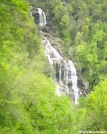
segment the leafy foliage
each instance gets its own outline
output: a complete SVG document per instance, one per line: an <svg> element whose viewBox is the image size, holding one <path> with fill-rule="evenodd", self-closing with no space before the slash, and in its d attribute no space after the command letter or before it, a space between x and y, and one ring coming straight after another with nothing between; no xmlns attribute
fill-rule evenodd
<svg viewBox="0 0 107 134"><path fill-rule="evenodd" d="M106 77L107 69L107 36L106 38L107 30L107 26L106 21L107 15L106 6L107 2L104 0L101 1L97 0L79 0L66 0L65 3L60 0L50 0L45 1L41 0L35 0L31 1L29 0L25 0L31 2L31 5L35 5L44 9L44 11L48 11L51 12L52 18L53 23L63 41L62 48L66 56L75 60L78 64L77 68L83 76L87 78L90 83L90 89L92 90L87 98L81 97L78 106L74 106L65 95L57 96L55 93L55 86L52 82L50 71L51 70L45 59L39 33L39 29L37 25L33 23L33 18L29 19L28 16L29 8L29 4L21 0L1 0L0 3L0 133L3 134L78 134L78 130L107 130L107 97L106 93L107 81Z"/></svg>
<svg viewBox="0 0 107 134"><path fill-rule="evenodd" d="M50 134L55 133L68 133L69 129L71 132L71 125L73 121L71 110L71 106L70 102L64 94L60 97L55 94L55 85L53 84L49 74L46 76L45 74L49 71L44 69L47 63L46 62L42 47L39 33L37 25L33 23L33 18L29 19L27 15L28 13L28 4L20 0L13 0L11 1L1 1L0 8L0 13L3 17L0 16L1 21L0 22L0 34L3 36L0 36L0 55L1 59L0 64L0 119L0 133L5 134L40 134L45 133Z"/></svg>
<svg viewBox="0 0 107 134"><path fill-rule="evenodd" d="M107 46L105 45L107 38L106 39L107 32L106 28L107 29L106 19L103 18L107 15L105 11L106 9L105 4L106 4L105 0L102 1L102 2L98 0L94 1L89 1L83 0L77 1L79 0L72 0L66 1L64 2L60 0L55 0L57 1L52 1L47 4L50 4L50 8L48 7L50 11L52 14L52 18L53 22L59 31L59 35L62 39L64 42L64 44L62 44L62 51L63 49L65 55L70 59L74 60L78 64L77 68L79 73L85 77L90 83L90 89L92 90L93 87L98 84L103 76L106 76L106 71L107 73L106 66L106 50Z"/></svg>
<svg viewBox="0 0 107 134"><path fill-rule="evenodd" d="M86 122L85 120L86 124L86 129L97 130L107 130L106 125L107 127L107 119L106 121L107 113L106 115L107 111L107 103L106 105L107 101L106 102L107 98L107 79L106 79L99 84L100 85L95 86L93 90L89 96L88 95L86 107L87 113Z"/></svg>

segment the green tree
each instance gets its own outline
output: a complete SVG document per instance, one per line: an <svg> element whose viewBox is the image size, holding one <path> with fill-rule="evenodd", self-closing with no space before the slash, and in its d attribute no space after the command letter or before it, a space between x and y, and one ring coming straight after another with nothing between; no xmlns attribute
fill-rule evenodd
<svg viewBox="0 0 107 134"><path fill-rule="evenodd" d="M104 79L106 80L100 82L99 85L95 86L93 90L95 90L91 92L87 99L86 110L87 108L87 119L86 124L87 122L87 127L89 127L89 129L94 130L107 130L106 125L107 127L107 113L106 115L107 111L107 103L106 105L107 101L106 102L107 98L107 79Z"/></svg>

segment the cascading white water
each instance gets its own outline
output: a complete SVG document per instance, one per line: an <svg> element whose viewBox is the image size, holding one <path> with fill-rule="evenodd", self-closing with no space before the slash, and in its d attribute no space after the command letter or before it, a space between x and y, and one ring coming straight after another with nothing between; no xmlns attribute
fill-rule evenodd
<svg viewBox="0 0 107 134"><path fill-rule="evenodd" d="M48 38L43 37L44 41L45 39L46 55L49 63L53 68L54 66L54 68L56 72L56 81L55 79L56 83L55 81L56 87L56 93L59 95L64 92L64 93L68 94L72 92L73 92L75 101L75 104L79 103L78 102L78 94L77 79L76 70L74 65L72 61L70 60L65 59L61 57L61 56L58 52L51 44L49 40L46 39ZM42 26L46 25L46 20L45 13L39 8L37 8L39 16L39 25Z"/></svg>
<svg viewBox="0 0 107 134"><path fill-rule="evenodd" d="M45 26L46 24L46 18L45 14L42 10L41 8L36 8L38 9L39 19L39 25L41 26Z"/></svg>
<svg viewBox="0 0 107 134"><path fill-rule="evenodd" d="M55 85L56 83L56 87L57 91L56 92L59 96L61 93L62 92L63 92L61 88L62 86L63 88L65 93L69 94L71 91L72 90L73 90L75 99L75 104L79 103L78 102L78 90L79 92L77 85L77 79L76 70L74 65L72 61L70 60L65 59L61 57L57 50L52 46L49 40L47 40L44 36L46 50L46 54L48 61L55 69L57 75L56 76L57 81L56 81ZM71 84L70 86L68 85Z"/></svg>
<svg viewBox="0 0 107 134"><path fill-rule="evenodd" d="M71 75L72 84L72 88L74 92L75 96L75 102L77 105L78 101L78 90L79 92L77 85L77 80L76 69L72 61L70 60L68 60L70 66L71 72L70 76Z"/></svg>

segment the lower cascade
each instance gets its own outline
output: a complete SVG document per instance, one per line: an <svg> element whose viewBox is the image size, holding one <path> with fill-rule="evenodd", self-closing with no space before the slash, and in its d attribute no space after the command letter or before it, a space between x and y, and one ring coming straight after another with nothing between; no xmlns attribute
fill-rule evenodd
<svg viewBox="0 0 107 134"><path fill-rule="evenodd" d="M76 105L78 103L79 91L79 90L77 86L77 79L76 70L74 65L72 61L70 60L65 59L61 57L57 50L52 46L50 42L47 38L43 37L43 38L45 42L44 42L46 49L46 56L50 65L53 67L56 73L55 81L56 87L56 91L57 89L56 93L59 95L62 95L60 94L65 93L69 95L71 93L75 94L74 95L74 100Z"/></svg>
<svg viewBox="0 0 107 134"><path fill-rule="evenodd" d="M76 70L74 65L72 61L67 59L65 59L62 57L61 56L56 49L52 46L50 42L47 38L43 37L44 42L46 49L46 56L50 65L54 68L56 74L55 75L55 81L54 79L56 86L56 92L59 96L60 95L63 93L67 93L65 94L70 95L71 99L72 97L76 105L78 103L79 91L78 87L77 86L77 79ZM34 17L37 17L37 13L39 17L38 18L39 22L38 23L41 28L43 26L46 25L46 20L45 13L41 10L43 9L38 8L36 9L32 7L31 6L31 11Z"/></svg>

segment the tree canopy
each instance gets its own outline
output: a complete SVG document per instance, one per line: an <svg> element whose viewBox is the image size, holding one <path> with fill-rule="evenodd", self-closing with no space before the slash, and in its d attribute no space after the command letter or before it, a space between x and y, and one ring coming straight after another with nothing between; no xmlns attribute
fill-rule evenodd
<svg viewBox="0 0 107 134"><path fill-rule="evenodd" d="M7 0L1 0L0 3L0 134L77 134L81 131L101 131L107 133L107 74L107 35L107 26L106 22L107 14L107 4L106 0L65 0L65 2L61 0L45 0L47 1L39 0ZM41 41L40 32L39 33L40 28L34 23L33 17L29 18L29 5L42 8L50 14L52 20L53 27L58 30L58 35L62 40L63 42L61 47L64 52L64 56L78 63L76 67L79 73L89 81L89 85L90 93L87 98L83 97L80 97L78 105L74 105L66 95L57 96L55 93L55 86L52 80L50 73L51 69L46 60L43 48Z"/></svg>

